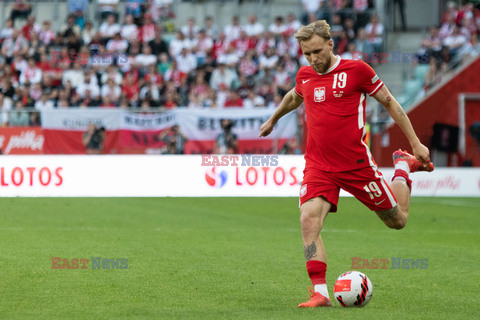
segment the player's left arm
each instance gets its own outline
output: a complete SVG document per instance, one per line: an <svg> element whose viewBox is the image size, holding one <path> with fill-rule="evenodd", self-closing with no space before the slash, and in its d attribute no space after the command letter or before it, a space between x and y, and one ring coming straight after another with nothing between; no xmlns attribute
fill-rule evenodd
<svg viewBox="0 0 480 320"><path fill-rule="evenodd" d="M428 148L420 142L407 115L400 104L398 102L393 96L384 84L373 96L376 100L382 104L396 123L401 129L409 141L413 151L414 155L423 163L430 163L430 157Z"/></svg>

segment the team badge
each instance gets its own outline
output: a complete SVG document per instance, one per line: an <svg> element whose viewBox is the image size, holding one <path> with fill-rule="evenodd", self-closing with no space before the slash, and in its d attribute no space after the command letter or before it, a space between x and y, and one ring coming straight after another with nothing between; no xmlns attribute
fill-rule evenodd
<svg viewBox="0 0 480 320"><path fill-rule="evenodd" d="M307 184L303 185L302 184L300 191L300 197L303 197L307 192Z"/></svg>
<svg viewBox="0 0 480 320"><path fill-rule="evenodd" d="M325 100L325 87L321 87L319 88L315 88L314 91L314 101L317 102L321 102Z"/></svg>

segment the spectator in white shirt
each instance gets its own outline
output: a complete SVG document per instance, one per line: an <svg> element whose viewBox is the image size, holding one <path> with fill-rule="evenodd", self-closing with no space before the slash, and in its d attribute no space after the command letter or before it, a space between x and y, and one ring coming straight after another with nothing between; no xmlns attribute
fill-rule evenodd
<svg viewBox="0 0 480 320"><path fill-rule="evenodd" d="M50 44L55 38L56 36L55 31L51 30L51 23L49 20L45 20L43 23L43 27L40 32L39 34L39 38L42 43L46 45Z"/></svg>
<svg viewBox="0 0 480 320"><path fill-rule="evenodd" d="M220 29L217 24L214 23L214 20L212 16L206 16L204 25L205 24L204 28L207 35L214 40L217 39L220 33Z"/></svg>
<svg viewBox="0 0 480 320"><path fill-rule="evenodd" d="M97 99L99 97L100 93L100 88L96 82L91 80L87 75L87 77L84 83L79 86L76 90L76 91L80 96L83 100L86 96L87 91L89 92L89 96L93 98L93 99Z"/></svg>
<svg viewBox="0 0 480 320"><path fill-rule="evenodd" d="M91 21L86 21L88 22L85 22L84 28L82 32L82 39L85 45L89 45L97 32L97 31L94 27L93 29L93 25Z"/></svg>
<svg viewBox="0 0 480 320"><path fill-rule="evenodd" d="M144 44L142 49L142 53L136 56L135 59L134 64L138 67L145 70L142 71L146 71L146 67L151 64L156 64L157 62L157 57L153 54L152 54L150 46L148 44Z"/></svg>
<svg viewBox="0 0 480 320"><path fill-rule="evenodd" d="M443 41L443 45L447 47L448 47L451 56L455 56L455 55L460 48L467 43L467 39L464 35L459 32L459 27L455 26L451 35L446 37Z"/></svg>
<svg viewBox="0 0 480 320"><path fill-rule="evenodd" d="M368 35L370 42L374 47L374 51L376 52L380 52L382 51L383 41L383 37L384 27L382 23L380 23L379 18L377 15L372 15L370 21L371 22L366 25L365 29Z"/></svg>
<svg viewBox="0 0 480 320"><path fill-rule="evenodd" d="M194 42L193 52L195 53L197 60L197 64L200 66L204 65L206 61L207 56L210 55L213 47L213 42L212 38L207 35L205 30L201 29L196 40Z"/></svg>
<svg viewBox="0 0 480 320"><path fill-rule="evenodd" d="M245 26L244 24L243 29L249 37L253 37L259 39L257 38L261 37L265 29L262 23L258 22L257 20L257 16L255 15L250 15L249 17L249 21Z"/></svg>
<svg viewBox="0 0 480 320"><path fill-rule="evenodd" d="M106 39L110 39L111 38L116 34L120 32L121 32L121 27L115 20L115 15L111 14L107 16L107 21L101 24L99 28L99 32L100 32L102 38Z"/></svg>
<svg viewBox="0 0 480 320"><path fill-rule="evenodd" d="M191 71L197 68L197 60L194 54L190 53L192 52L186 48L183 48L180 54L181 55L176 56L175 59L177 61L178 65L178 69L182 72L187 74Z"/></svg>
<svg viewBox="0 0 480 320"><path fill-rule="evenodd" d="M302 27L300 26L302 26L300 21L296 19L296 17L293 13L289 13L287 16L286 31L289 34L287 35L294 36L292 35Z"/></svg>
<svg viewBox="0 0 480 320"><path fill-rule="evenodd" d="M4 112L7 114L3 115L2 116L2 117L5 116L7 117L7 121L4 121L0 122L0 126L7 123L8 121L8 111L10 111L13 107L13 101L10 97L6 96L4 92L1 89L0 92L0 112Z"/></svg>
<svg viewBox="0 0 480 320"><path fill-rule="evenodd" d="M2 44L1 52L6 58L11 58L18 53L22 54L26 54L28 52L29 48L28 42L26 40L22 35L20 30L15 29L13 32L11 37L5 39Z"/></svg>
<svg viewBox="0 0 480 320"><path fill-rule="evenodd" d="M236 67L240 61L240 59L234 46L230 44L227 48L226 52L219 55L217 59L217 63L223 64L230 68L236 68Z"/></svg>
<svg viewBox="0 0 480 320"><path fill-rule="evenodd" d="M226 67L227 66L223 64L219 64L217 68L212 72L212 74L210 78L210 85L213 89L218 90L222 84L228 88L232 88L231 87L234 82L234 81L238 79L238 76L235 71L231 69Z"/></svg>
<svg viewBox="0 0 480 320"><path fill-rule="evenodd" d="M103 72L100 79L102 84L106 83L106 81L110 78L114 80L115 84L120 85L123 83L123 78L122 73L119 72L116 66L112 65L108 66L105 72Z"/></svg>
<svg viewBox="0 0 480 320"><path fill-rule="evenodd" d="M181 31L185 37L192 40L195 39L200 30L200 28L199 26L195 24L195 18L191 17L187 19L187 24L181 27Z"/></svg>
<svg viewBox="0 0 480 320"><path fill-rule="evenodd" d="M233 16L232 19L232 23L228 25L225 26L224 30L225 36L226 34L226 39L228 42L232 42L240 37L240 32L242 28L239 23L239 17L237 16Z"/></svg>
<svg viewBox="0 0 480 320"><path fill-rule="evenodd" d="M277 55L275 53L275 49L271 47L266 50L264 55L260 56L259 61L259 66L260 70L267 69L271 69L275 68L277 64L279 59Z"/></svg>
<svg viewBox="0 0 480 320"><path fill-rule="evenodd" d="M139 94L139 98L142 100L146 99L151 100L157 103L160 99L160 91L157 84L153 84L152 81L148 81L141 89Z"/></svg>
<svg viewBox="0 0 480 320"><path fill-rule="evenodd" d="M9 113L12 108L13 103L12 100L7 97L0 91L0 126L3 127L8 126L9 120Z"/></svg>
<svg viewBox="0 0 480 320"><path fill-rule="evenodd" d="M54 103L52 100L48 99L48 94L45 92L43 92L39 100L35 102L34 108L39 111L52 110L54 107Z"/></svg>
<svg viewBox="0 0 480 320"><path fill-rule="evenodd" d="M124 39L122 38L121 33L118 33L114 35L113 39L109 40L106 45L106 48L108 52L113 53L125 53L128 47L128 42Z"/></svg>
<svg viewBox="0 0 480 320"><path fill-rule="evenodd" d="M102 99L107 96L109 96L111 101L115 103L116 103L120 100L121 94L121 90L120 86L116 85L113 79L108 79L106 83L101 87L101 95Z"/></svg>
<svg viewBox="0 0 480 320"><path fill-rule="evenodd" d="M243 105L245 109L253 109L257 107L264 107L265 105L265 99L261 96L257 94L256 94L254 90L250 90L248 93L247 97L243 100Z"/></svg>
<svg viewBox="0 0 480 320"><path fill-rule="evenodd" d="M347 44L345 52L341 54L341 58L343 59L350 60L357 60L361 58L358 53L359 53L356 48L356 46L354 42L351 42Z"/></svg>
<svg viewBox="0 0 480 320"><path fill-rule="evenodd" d="M126 15L125 18L125 22L123 26L121 28L121 36L128 41L131 41L139 38L139 31L138 26L134 23L134 19L133 15Z"/></svg>
<svg viewBox="0 0 480 320"><path fill-rule="evenodd" d="M181 31L177 31L176 33L176 37L170 41L169 46L169 52L171 57L175 57L179 55L181 52L183 48L185 48L190 49L192 46L192 42L184 36L182 32Z"/></svg>
<svg viewBox="0 0 480 320"><path fill-rule="evenodd" d="M73 69L68 69L68 70L64 72L62 80L63 87L64 86L66 85L69 80L73 88L76 88L82 84L85 80L84 73L82 69L81 64L77 62L73 64Z"/></svg>
<svg viewBox="0 0 480 320"><path fill-rule="evenodd" d="M287 29L286 25L284 23L283 17L279 16L277 16L274 21L274 23L270 24L269 28L267 29L278 39L282 34L282 33L286 31Z"/></svg>
<svg viewBox="0 0 480 320"><path fill-rule="evenodd" d="M5 23L5 27L0 31L0 40L2 41L7 38L9 38L13 35L14 27L13 20L11 19L7 19Z"/></svg>
<svg viewBox="0 0 480 320"><path fill-rule="evenodd" d="M36 66L36 62L34 58L29 58L28 61L28 65L22 70L19 78L19 82L21 85L30 84L40 83L42 79L42 70Z"/></svg>

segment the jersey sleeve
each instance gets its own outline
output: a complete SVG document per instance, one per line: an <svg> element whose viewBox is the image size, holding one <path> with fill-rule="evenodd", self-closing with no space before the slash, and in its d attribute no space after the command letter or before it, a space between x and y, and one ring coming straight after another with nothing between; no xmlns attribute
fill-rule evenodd
<svg viewBox="0 0 480 320"><path fill-rule="evenodd" d="M383 85L383 83L373 69L373 68L363 61L359 60L360 65L359 69L360 81L359 85L363 92L367 93L370 97L371 96L375 95L380 89Z"/></svg>
<svg viewBox="0 0 480 320"><path fill-rule="evenodd" d="M304 95L303 94L304 87L303 82L301 79L303 78L304 72L303 67L298 70L296 77L296 84L294 90L296 94L302 98L303 98Z"/></svg>

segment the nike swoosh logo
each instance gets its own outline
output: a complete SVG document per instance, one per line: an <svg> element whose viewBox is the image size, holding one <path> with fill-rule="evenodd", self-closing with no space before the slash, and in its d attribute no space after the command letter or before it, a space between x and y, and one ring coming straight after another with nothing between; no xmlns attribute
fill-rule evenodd
<svg viewBox="0 0 480 320"><path fill-rule="evenodd" d="M302 80L303 84L304 84L311 80L312 79L307 79L309 80Z"/></svg>
<svg viewBox="0 0 480 320"><path fill-rule="evenodd" d="M385 201L385 199L383 199L383 200L379 202L375 202L375 205L379 205Z"/></svg>

